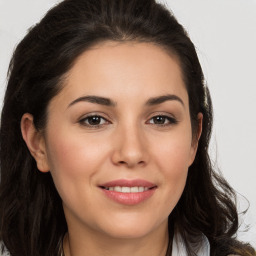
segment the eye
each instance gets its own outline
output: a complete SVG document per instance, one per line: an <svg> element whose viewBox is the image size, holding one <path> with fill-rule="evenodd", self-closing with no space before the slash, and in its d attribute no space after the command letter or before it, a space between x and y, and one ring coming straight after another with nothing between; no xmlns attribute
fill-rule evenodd
<svg viewBox="0 0 256 256"><path fill-rule="evenodd" d="M177 122L178 121L174 118L169 116L163 115L158 115L153 117L147 122L150 124L162 126L166 126L176 124Z"/></svg>
<svg viewBox="0 0 256 256"><path fill-rule="evenodd" d="M106 119L99 115L92 115L85 117L80 120L79 119L79 123L85 126L92 127L92 128L96 128L98 127L106 124L110 122L106 120Z"/></svg>

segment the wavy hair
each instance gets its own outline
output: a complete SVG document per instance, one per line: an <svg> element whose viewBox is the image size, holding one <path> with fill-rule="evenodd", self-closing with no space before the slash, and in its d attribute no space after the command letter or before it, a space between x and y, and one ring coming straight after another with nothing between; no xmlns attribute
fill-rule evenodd
<svg viewBox="0 0 256 256"><path fill-rule="evenodd" d="M186 185L181 198L169 217L169 232L172 234L174 225L184 240L189 255L195 255L192 246L198 242L196 238L203 233L209 240L211 248L211 255L225 255L232 253L251 256L256 254L249 245L244 245L232 238L238 230L238 217L235 200L235 193L223 177L213 170L208 153L208 149L212 126L212 107L210 95L205 83L203 73L194 46L183 27L178 23L173 14L162 5L152 0L65 0L58 5L51 9L41 21L32 28L16 48L9 67L8 83L1 118L0 146L1 181L0 186L0 238L12 256L53 256L60 255L63 236L67 231L67 225L63 211L62 202L56 190L50 173L42 173L38 171L36 164L21 136L20 125L21 116L25 113L32 113L35 126L39 131L47 125L47 107L52 98L57 95L62 88L65 76L79 56L90 47L100 42L109 40L120 42L134 41L151 43L163 48L177 57L179 61L189 98L189 102L192 130L196 133L197 125L197 116L199 112L203 113L203 131L199 142L197 154L194 162L189 169ZM169 249L166 255L172 255Z"/></svg>

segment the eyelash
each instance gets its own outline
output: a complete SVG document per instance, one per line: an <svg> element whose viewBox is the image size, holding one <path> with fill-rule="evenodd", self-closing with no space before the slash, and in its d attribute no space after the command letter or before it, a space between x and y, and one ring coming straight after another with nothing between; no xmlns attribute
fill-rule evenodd
<svg viewBox="0 0 256 256"><path fill-rule="evenodd" d="M87 127L94 129L100 128L105 125L111 123L110 121L100 115L94 114L95 115L90 115L85 117L80 120L79 121L80 124ZM178 123L178 121L173 117L168 116L159 114L152 117L145 123L152 125L163 127L174 125ZM156 121L157 118L161 118L165 120L163 121L165 122L156 124L157 123L151 123L152 119L154 121ZM91 124L90 121L93 121L92 118L96 119L94 118L100 119L100 123L99 124ZM104 119L104 123L101 123L103 121ZM167 124L166 122L167 120Z"/></svg>
<svg viewBox="0 0 256 256"><path fill-rule="evenodd" d="M152 124L150 125L155 125L163 127L168 126L174 125L178 123L178 121L173 117L172 117L165 115L156 115L152 117L151 117L147 123ZM156 123L148 123L152 120L157 120L155 119L160 118L164 119L164 123L154 124ZM168 123L165 122L168 121Z"/></svg>
<svg viewBox="0 0 256 256"><path fill-rule="evenodd" d="M100 115L92 114L94 115L90 115L85 117L78 121L82 125L93 129L94 128L99 128L107 124L108 123L110 123L110 121L109 121L105 118ZM90 124L90 119L94 119L92 118L96 118L100 119L100 123L99 124ZM102 121L103 120L106 122L103 124L101 123Z"/></svg>

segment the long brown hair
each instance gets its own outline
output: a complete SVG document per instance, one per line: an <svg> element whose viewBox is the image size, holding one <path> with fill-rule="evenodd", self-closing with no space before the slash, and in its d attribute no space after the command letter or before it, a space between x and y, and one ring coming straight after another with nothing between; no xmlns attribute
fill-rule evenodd
<svg viewBox="0 0 256 256"><path fill-rule="evenodd" d="M189 255L195 255L192 245L197 242L197 238L203 233L209 240L211 247L211 255L225 255L229 253L238 253L242 255L256 255L251 247L243 245L232 238L238 230L238 216L235 203L235 193L223 177L213 170L208 153L208 149L212 126L212 107L210 95L205 83L203 73L194 46L183 27L179 24L171 12L161 5L152 0L65 0L49 11L39 24L34 26L16 48L10 64L8 85L5 96L1 119L0 146L1 175L0 194L0 238L13 256L54 256L59 255L63 236L67 231L67 226L60 198L56 190L50 173L42 173L38 171L35 161L30 154L22 138L20 130L20 121L23 114L27 112L33 115L36 128L40 129L44 128L47 122L47 107L51 99L61 90L65 76L81 53L93 45L106 40L148 42L155 44L165 49L178 57L189 97L189 103L192 128L195 133L197 125L197 116L199 112L203 113L203 131L199 142L197 155L194 162L189 169L187 181L184 191L179 201L169 218L169 228L172 233L174 224L185 242Z"/></svg>

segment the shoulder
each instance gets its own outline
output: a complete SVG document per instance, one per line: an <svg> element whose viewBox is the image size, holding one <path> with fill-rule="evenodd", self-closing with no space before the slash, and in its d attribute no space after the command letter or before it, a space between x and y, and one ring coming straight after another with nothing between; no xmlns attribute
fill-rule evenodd
<svg viewBox="0 0 256 256"><path fill-rule="evenodd" d="M1 240L0 243L0 256L10 256L10 254L6 248L3 242Z"/></svg>
<svg viewBox="0 0 256 256"><path fill-rule="evenodd" d="M205 235L201 234L200 237L199 236L196 244L190 244L191 250L193 250L193 253L198 256L210 256L210 245L209 241ZM177 255L188 256L186 246L183 239L180 235L179 233L175 233L174 236L172 246L172 253L173 255Z"/></svg>
<svg viewBox="0 0 256 256"><path fill-rule="evenodd" d="M0 251L0 256L10 256L9 252L5 251L5 252Z"/></svg>
<svg viewBox="0 0 256 256"><path fill-rule="evenodd" d="M0 250L0 256L10 256L10 253L9 252L5 250L5 251Z"/></svg>

